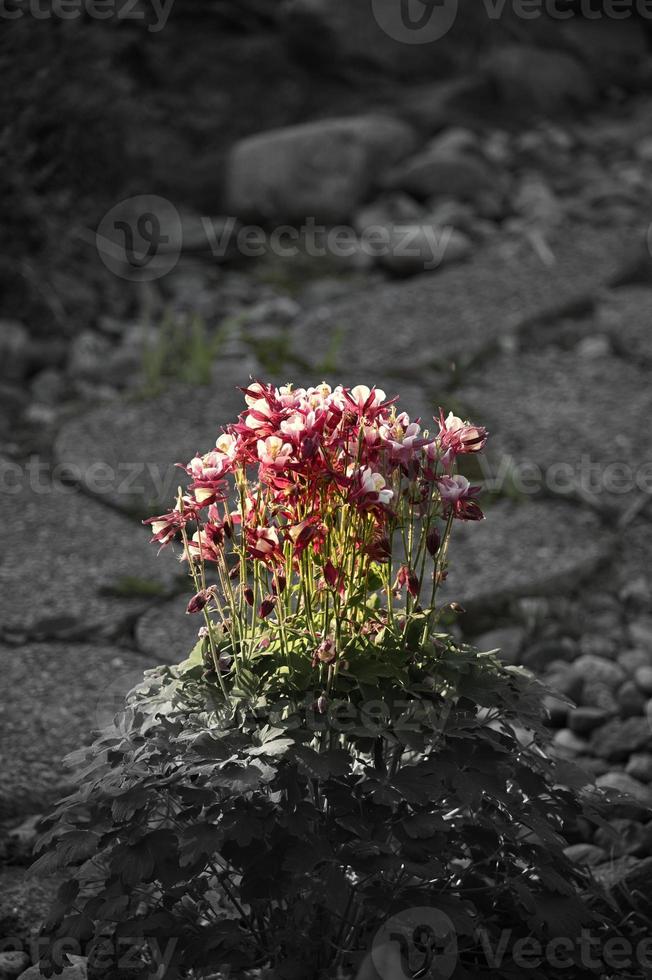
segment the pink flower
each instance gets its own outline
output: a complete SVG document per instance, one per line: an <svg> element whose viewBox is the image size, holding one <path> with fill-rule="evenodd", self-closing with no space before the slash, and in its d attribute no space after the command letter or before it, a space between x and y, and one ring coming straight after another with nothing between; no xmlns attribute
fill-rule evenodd
<svg viewBox="0 0 652 980"><path fill-rule="evenodd" d="M471 486L468 480L460 474L453 476L443 476L437 481L442 501L445 505L445 511L448 515L451 511L457 519L474 521L483 519L484 515L474 498L482 491L480 486Z"/></svg>
<svg viewBox="0 0 652 980"><path fill-rule="evenodd" d="M488 433L485 428L472 425L469 421L465 422L451 413L444 420L443 411L441 408L438 422L440 430L439 435L439 442L444 452L451 450L454 455L481 452L486 442Z"/></svg>
<svg viewBox="0 0 652 980"><path fill-rule="evenodd" d="M246 535L248 557L268 562L282 561L283 557L283 553L277 529L274 527L264 527L260 528L248 529Z"/></svg>
<svg viewBox="0 0 652 980"><path fill-rule="evenodd" d="M257 444L258 458L264 465L280 469L284 468L294 452L291 444L284 442L279 436L269 436L265 439L258 440Z"/></svg>
<svg viewBox="0 0 652 980"><path fill-rule="evenodd" d="M352 497L362 507L372 507L376 505L387 507L390 503L394 495L392 490L387 488L385 479L380 473L374 472L368 467L364 467L353 474L352 479L353 490Z"/></svg>

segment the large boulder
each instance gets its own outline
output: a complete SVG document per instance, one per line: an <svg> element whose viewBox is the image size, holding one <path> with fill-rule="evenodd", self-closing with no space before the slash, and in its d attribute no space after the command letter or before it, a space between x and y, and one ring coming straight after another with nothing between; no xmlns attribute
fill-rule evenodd
<svg viewBox="0 0 652 980"><path fill-rule="evenodd" d="M613 85L625 87L635 86L641 82L645 73L648 56L646 36L641 22L635 19L617 20L605 16L598 19L587 19L577 16L557 24L559 41L582 62L601 89Z"/></svg>
<svg viewBox="0 0 652 980"><path fill-rule="evenodd" d="M227 165L226 198L228 207L236 216L259 221L301 221L309 216L319 222L336 223L349 220L356 208L368 195L384 172L410 153L415 147L415 135L408 125L390 116L377 115L329 119L263 132L240 141L232 148Z"/></svg>
<svg viewBox="0 0 652 980"><path fill-rule="evenodd" d="M544 114L553 114L573 107L589 105L594 99L596 93L592 78L584 66L569 53L552 49L548 50L525 44L498 46L489 54L484 64L485 71L495 87L498 97L506 104L529 115L534 111Z"/></svg>

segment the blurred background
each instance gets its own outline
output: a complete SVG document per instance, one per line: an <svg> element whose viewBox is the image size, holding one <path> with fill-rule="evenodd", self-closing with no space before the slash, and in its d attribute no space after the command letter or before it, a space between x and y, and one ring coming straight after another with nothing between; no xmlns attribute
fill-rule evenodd
<svg viewBox="0 0 652 980"><path fill-rule="evenodd" d="M580 705L572 710L550 699L556 750L587 765L605 785L629 789L642 810L622 831L617 859L638 860L651 852L652 830L643 807L652 801L652 590L650 573L652 457L650 366L652 362L652 3L641 0L61 0L4 0L0 9L0 190L2 219L0 341L0 653L2 660L0 800L0 953L15 946L30 963L29 936L53 887L25 876L36 820L68 784L60 759L107 719L145 666L184 657L195 631L184 617L184 580L172 554L157 555L139 521L167 509L183 474L172 465L210 448L220 428L242 410L238 386L253 378L308 385L322 381L377 384L427 426L440 404L491 429L487 461L466 475L483 485L487 522L462 528L452 549L448 595L465 607L450 628L538 672Z"/></svg>

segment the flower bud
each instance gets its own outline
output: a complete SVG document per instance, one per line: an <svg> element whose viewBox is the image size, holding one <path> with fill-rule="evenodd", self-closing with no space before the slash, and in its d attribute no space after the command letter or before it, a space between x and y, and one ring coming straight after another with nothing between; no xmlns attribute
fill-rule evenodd
<svg viewBox="0 0 652 980"><path fill-rule="evenodd" d="M322 693L315 703L314 706L318 713L322 715L326 713L328 706L328 699L325 693Z"/></svg>
<svg viewBox="0 0 652 980"><path fill-rule="evenodd" d="M265 619L272 611L274 607L276 601L275 597L268 595L262 602L259 608L258 612L259 618Z"/></svg>
<svg viewBox="0 0 652 980"><path fill-rule="evenodd" d="M250 607L253 607L254 601L254 593L252 587L248 586L244 588L243 593L245 600Z"/></svg>
<svg viewBox="0 0 652 980"><path fill-rule="evenodd" d="M418 597L421 585L419 577L414 570L410 569L408 572L407 581L407 585L408 593L414 598Z"/></svg>
<svg viewBox="0 0 652 980"><path fill-rule="evenodd" d="M186 613L189 614L193 614L202 611L206 606L210 599L212 594L210 590L202 590L192 597L187 606Z"/></svg>
<svg viewBox="0 0 652 980"><path fill-rule="evenodd" d="M426 546L429 553L433 558L438 553L441 543L441 537L438 529L433 526L428 532L426 538Z"/></svg>

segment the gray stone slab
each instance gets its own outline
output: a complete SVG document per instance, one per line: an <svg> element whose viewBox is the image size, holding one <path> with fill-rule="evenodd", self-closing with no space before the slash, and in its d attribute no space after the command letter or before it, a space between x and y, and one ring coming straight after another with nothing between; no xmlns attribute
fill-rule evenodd
<svg viewBox="0 0 652 980"><path fill-rule="evenodd" d="M583 357L553 348L499 355L488 367L478 367L455 393L473 419L490 428L490 437L486 453L488 471L496 490L505 488L506 469L500 465L507 454L516 462L516 491L526 495L544 491L568 495L576 492L593 498L598 505L627 506L638 492L652 490L652 430L647 423L652 411L652 390L646 370L614 356Z"/></svg>
<svg viewBox="0 0 652 980"><path fill-rule="evenodd" d="M372 288L314 310L296 322L292 336L296 351L310 363L318 364L326 356L335 356L339 365L358 365L368 372L383 371L393 375L427 369L429 364L464 363L491 347L501 337L538 316L567 306L592 293L616 271L624 244L633 234L623 229L607 231L590 226L565 227L557 240L550 242L556 263L547 267L527 242L511 250L507 243L480 251L471 261L401 282Z"/></svg>
<svg viewBox="0 0 652 980"><path fill-rule="evenodd" d="M605 297L604 306L600 309L599 328L611 337L614 348L625 357L637 362L649 368L652 363L652 287L642 286L622 287L614 290Z"/></svg>
<svg viewBox="0 0 652 980"><path fill-rule="evenodd" d="M235 421L245 407L244 397L236 387L249 384L248 371L238 375L237 366L222 368L218 375L218 383L210 387L175 386L158 398L139 402L108 404L63 426L55 447L56 459L92 493L122 509L151 516L169 508L173 503L177 486L186 484L185 474L173 464L178 462L187 463L195 453L209 451L224 425ZM423 388L414 383L385 382L385 378L360 370L358 374L323 371L310 376L296 368L289 367L285 376L270 377L268 372L260 377L278 384L292 380L295 385L309 386L325 380L333 384L340 383L351 386L360 383L374 384L385 389L388 396L400 393L400 406L414 417L421 416L426 424L436 411L436 403ZM130 483L125 482L127 472L136 476ZM108 474L108 479L102 484L102 474Z"/></svg>
<svg viewBox="0 0 652 980"><path fill-rule="evenodd" d="M0 645L0 659L3 681L0 697L0 743L2 747L2 764L0 768L0 820L34 812L42 812L71 785L72 777L62 765L62 757L91 740L92 730L103 727L120 707L125 693L138 682L144 670L153 665L152 661L143 655L104 645L55 643L51 644L31 644L21 648Z"/></svg>
<svg viewBox="0 0 652 980"><path fill-rule="evenodd" d="M76 489L50 483L46 475L35 476L0 458L0 480L5 517L0 527L0 632L41 637L90 635L99 628L113 630L126 617L147 607L150 601L145 594L149 589L166 591L179 571L171 555L162 555L158 561L149 532L135 521L112 511Z"/></svg>
<svg viewBox="0 0 652 980"><path fill-rule="evenodd" d="M196 642L198 629L204 622L203 616L187 615L185 611L191 592L189 588L186 594L159 605L146 612L139 620L136 627L136 641L139 649L160 663L177 663L186 658Z"/></svg>
<svg viewBox="0 0 652 980"><path fill-rule="evenodd" d="M485 521L474 523L459 523L455 525L449 549L449 576L439 594L439 600L459 601L468 612L491 611L513 598L557 593L592 573L610 552L614 540L601 531L600 524L595 515L576 506L559 501L537 501L521 503L500 501L487 508Z"/></svg>

